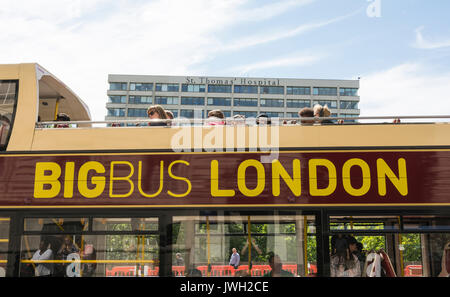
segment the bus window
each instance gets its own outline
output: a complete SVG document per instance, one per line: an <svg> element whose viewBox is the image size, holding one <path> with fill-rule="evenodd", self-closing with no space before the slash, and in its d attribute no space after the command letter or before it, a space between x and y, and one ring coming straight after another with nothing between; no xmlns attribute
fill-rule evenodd
<svg viewBox="0 0 450 297"><path fill-rule="evenodd" d="M190 216L177 216L173 218L173 229L172 275L177 276L221 276L225 277L236 276L315 276L317 272L317 260L315 226L315 217L293 213L285 214L276 212L265 214L223 213L201 214Z"/></svg>
<svg viewBox="0 0 450 297"><path fill-rule="evenodd" d="M10 219L6 218L2 217L4 218L0 218L0 277L6 277L7 261L8 252L9 238L9 229Z"/></svg>
<svg viewBox="0 0 450 297"><path fill-rule="evenodd" d="M27 218L24 222L24 234L21 239L21 264L19 274L23 276L96 277L123 276L159 276L159 249L158 218ZM89 221L93 222L91 227Z"/></svg>
<svg viewBox="0 0 450 297"><path fill-rule="evenodd" d="M360 276L377 277L433 277L450 275L450 218L441 216L418 216L409 215L405 216L330 216L330 229L332 233L330 240L330 266L331 276L359 276L352 274L353 265L349 265L349 261L358 259L360 266ZM353 257L346 254L347 250Z"/></svg>
<svg viewBox="0 0 450 297"><path fill-rule="evenodd" d="M6 150L6 149L11 132L12 126L15 110L17 103L17 99L18 81L0 80L0 150Z"/></svg>

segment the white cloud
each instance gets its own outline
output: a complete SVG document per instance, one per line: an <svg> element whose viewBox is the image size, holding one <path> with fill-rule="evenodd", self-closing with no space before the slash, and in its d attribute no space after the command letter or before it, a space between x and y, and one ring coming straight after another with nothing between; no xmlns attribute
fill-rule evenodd
<svg viewBox="0 0 450 297"><path fill-rule="evenodd" d="M418 28L415 31L416 35L416 39L414 44L412 46L421 49L434 49L445 48L450 47L450 39L443 40L437 41L433 41L427 40L423 37L422 32L424 28L423 26Z"/></svg>
<svg viewBox="0 0 450 297"><path fill-rule="evenodd" d="M0 5L0 25L3 29L0 45L0 63L16 63L37 62L58 77L80 96L88 105L94 120L102 120L106 113L107 74L119 73L142 74L189 75L197 71L196 64L207 61L222 51L221 47L220 32L243 23L263 21L276 17L294 8L309 4L317 0L294 0L278 1L254 7L259 2L255 0L157 0L153 1L61 0L44 0L38 1L16 0ZM312 24L300 25L281 36L273 36L268 40L252 41L239 47L269 42L282 38L292 37L303 32L324 26L338 19ZM287 59L251 65L247 65L247 69L260 69L264 67L282 66L291 63L298 65L311 62L313 57L292 57L291 61Z"/></svg>
<svg viewBox="0 0 450 297"><path fill-rule="evenodd" d="M392 116L397 115L401 116L436 115L450 115L450 86L448 82L450 81L450 72L437 74L430 71L429 67L420 63L405 63L387 70L367 75L361 78L359 94L361 99L360 104L361 116Z"/></svg>
<svg viewBox="0 0 450 297"><path fill-rule="evenodd" d="M249 72L257 70L275 68L280 67L303 66L312 64L317 61L324 57L322 55L314 54L304 54L300 54L292 55L289 57L277 58L270 60L266 60L259 62L233 67L228 71L239 74L237 75L243 76L249 73Z"/></svg>

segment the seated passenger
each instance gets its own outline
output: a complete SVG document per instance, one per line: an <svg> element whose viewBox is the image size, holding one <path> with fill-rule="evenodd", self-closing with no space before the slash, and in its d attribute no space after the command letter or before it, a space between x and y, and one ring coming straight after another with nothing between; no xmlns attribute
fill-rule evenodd
<svg viewBox="0 0 450 297"><path fill-rule="evenodd" d="M305 107L301 109L298 114L299 114L301 122L301 124L313 124L314 122L314 118L313 120L314 114L313 108ZM310 118L312 119L309 119Z"/></svg>
<svg viewBox="0 0 450 297"><path fill-rule="evenodd" d="M329 117L331 116L331 112L328 107L327 105L321 106L320 104L316 104L313 109L314 113L314 117L318 117L322 118L325 117ZM317 120L319 123L324 124L333 124L333 121L329 119L324 119L326 120Z"/></svg>
<svg viewBox="0 0 450 297"><path fill-rule="evenodd" d="M294 276L291 272L282 269L282 263L280 258L279 255L275 254L271 251L269 254L269 266L271 267L271 271L267 272L264 276L265 277L292 277Z"/></svg>
<svg viewBox="0 0 450 297"><path fill-rule="evenodd" d="M358 258L354 253L356 246L356 240L352 237L342 237L339 239L343 239L342 245L337 243L341 241L336 241L335 247L332 250L332 254L330 258L330 266L331 277L361 277L361 266Z"/></svg>
<svg viewBox="0 0 450 297"><path fill-rule="evenodd" d="M168 119L172 119L170 120L174 119L174 114L170 111L166 110L168 111L165 111ZM167 124L168 126L172 126L172 121L168 121Z"/></svg>
<svg viewBox="0 0 450 297"><path fill-rule="evenodd" d="M233 118L232 125L236 126L237 125L245 125L245 116L240 114L237 114L233 116Z"/></svg>
<svg viewBox="0 0 450 297"><path fill-rule="evenodd" d="M53 260L53 253L50 247L50 243L46 242L44 240L40 242L39 249L36 251L31 260L39 261L52 260ZM35 276L40 277L51 276L53 273L53 263L37 263L35 267Z"/></svg>
<svg viewBox="0 0 450 297"><path fill-rule="evenodd" d="M224 119L225 119L224 113L221 110L217 109L216 110L212 110L208 112L208 120L206 121L208 125L224 125L225 123Z"/></svg>
<svg viewBox="0 0 450 297"><path fill-rule="evenodd" d="M256 119L256 124L259 125L270 125L271 123L271 119L265 114L260 114Z"/></svg>
<svg viewBox="0 0 450 297"><path fill-rule="evenodd" d="M152 120L157 120L155 121L150 121L148 125L151 126L167 126L167 122L165 121L157 121L160 120L164 120L168 119L167 115L165 111L162 106L158 105L153 105L155 106L150 106L147 111L148 117Z"/></svg>
<svg viewBox="0 0 450 297"><path fill-rule="evenodd" d="M57 116L56 121L61 122L67 122L71 120L69 116L67 114L63 113L59 113ZM55 124L54 128L66 128L70 127L69 124L65 123L61 124Z"/></svg>

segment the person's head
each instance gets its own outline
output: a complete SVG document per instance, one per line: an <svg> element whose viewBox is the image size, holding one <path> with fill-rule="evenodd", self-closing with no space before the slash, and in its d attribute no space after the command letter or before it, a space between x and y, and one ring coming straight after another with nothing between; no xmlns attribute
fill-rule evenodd
<svg viewBox="0 0 450 297"><path fill-rule="evenodd" d="M39 248L42 252L42 250L46 250L46 249L48 245L48 243L44 240L42 240L39 245Z"/></svg>
<svg viewBox="0 0 450 297"><path fill-rule="evenodd" d="M70 117L65 113L59 113L57 116L56 121L70 121Z"/></svg>
<svg viewBox="0 0 450 297"><path fill-rule="evenodd" d="M351 237L347 238L348 248L351 253L358 251L357 245L358 243L356 239L354 237L350 236Z"/></svg>
<svg viewBox="0 0 450 297"><path fill-rule="evenodd" d="M170 111L165 111L168 119L174 119L174 114Z"/></svg>
<svg viewBox="0 0 450 297"><path fill-rule="evenodd" d="M313 109L308 107L304 107L298 113L301 118L301 123L304 124L310 124L314 123L313 116L314 118L314 113ZM312 118L310 119L305 119L307 118Z"/></svg>
<svg viewBox="0 0 450 297"><path fill-rule="evenodd" d="M236 248L232 248L232 252L235 253L237 252Z"/></svg>
<svg viewBox="0 0 450 297"><path fill-rule="evenodd" d="M147 111L148 117L151 119L166 119L168 118L166 113L163 107L159 105L153 105L155 106L150 106Z"/></svg>
<svg viewBox="0 0 450 297"><path fill-rule="evenodd" d="M272 269L272 272L280 272L282 268L282 264L281 259L278 255L273 253L274 252L270 252L269 257L269 265Z"/></svg>
<svg viewBox="0 0 450 297"><path fill-rule="evenodd" d="M269 115L264 114L260 114L256 119L256 124L258 125L262 125L271 124L271 121L269 117L267 116Z"/></svg>
<svg viewBox="0 0 450 297"><path fill-rule="evenodd" d="M208 117L213 117L223 119L225 118L224 114L221 110L217 109L216 110L212 110L208 112Z"/></svg>
<svg viewBox="0 0 450 297"><path fill-rule="evenodd" d="M64 243L67 245L72 245L72 238L69 236L65 236L64 239Z"/></svg>
<svg viewBox="0 0 450 297"><path fill-rule="evenodd" d="M176 258L180 258L181 256L181 254L180 253L176 253Z"/></svg>

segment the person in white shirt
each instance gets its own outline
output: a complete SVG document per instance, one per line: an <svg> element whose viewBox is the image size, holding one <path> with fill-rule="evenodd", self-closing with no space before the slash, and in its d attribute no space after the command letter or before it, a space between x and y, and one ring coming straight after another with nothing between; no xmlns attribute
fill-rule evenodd
<svg viewBox="0 0 450 297"><path fill-rule="evenodd" d="M31 260L37 261L48 260L52 260L53 258L53 253L51 249L50 248L50 244L44 241L41 241L40 244L39 249L36 251ZM35 270L35 276L51 276L53 272L53 263L36 263Z"/></svg>

